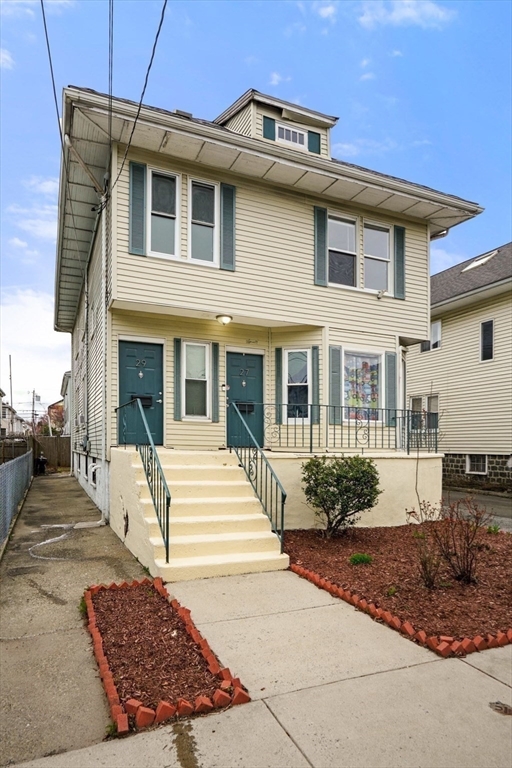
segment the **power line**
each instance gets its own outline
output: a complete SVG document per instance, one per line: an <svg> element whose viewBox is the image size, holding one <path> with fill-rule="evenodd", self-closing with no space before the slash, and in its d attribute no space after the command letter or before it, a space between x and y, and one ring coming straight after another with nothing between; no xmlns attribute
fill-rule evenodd
<svg viewBox="0 0 512 768"><path fill-rule="evenodd" d="M136 115L132 128L128 143L126 147L122 162L121 167L113 184L110 189L109 196L116 185L120 177L124 167L128 152L130 148L133 137L142 106L142 104L147 86L150 72L152 67L158 41L163 24L168 0L164 0L159 23L155 38L149 63L146 73L145 79Z"/></svg>
<svg viewBox="0 0 512 768"><path fill-rule="evenodd" d="M112 126L113 108L112 104L113 94L113 57L114 35L114 0L109 0L109 19L108 23L109 33L108 73L108 94L109 98L108 103L109 114L108 123L109 147L109 165L110 167L112 152Z"/></svg>
<svg viewBox="0 0 512 768"><path fill-rule="evenodd" d="M70 191L69 174L68 164L66 160L62 128L60 120L58 103L52 59L46 19L44 5L44 1L40 0L44 28L48 57L51 76L53 93L59 132L62 153L62 157L67 194L72 218L76 249L79 261L83 268L79 245L78 244L77 229Z"/></svg>

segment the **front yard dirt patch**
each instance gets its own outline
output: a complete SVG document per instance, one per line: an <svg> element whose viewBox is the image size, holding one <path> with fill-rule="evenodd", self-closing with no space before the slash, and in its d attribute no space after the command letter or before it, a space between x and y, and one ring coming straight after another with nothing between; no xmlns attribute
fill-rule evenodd
<svg viewBox="0 0 512 768"><path fill-rule="evenodd" d="M423 584L419 576L416 541L412 532L420 533L421 525L405 525L397 527L365 528L351 528L344 535L328 540L315 530L286 531L284 551L290 556L290 562L315 572L333 584L352 593L399 618L402 623L408 622L417 630L424 630L427 636L450 636L456 640L501 632L506 634L512 627L512 535L506 533L490 534L483 530L478 536L479 554L476 585L463 585L455 580L443 565L439 573L439 587L430 591ZM351 565L348 558L356 552L372 555L372 564Z"/></svg>
<svg viewBox="0 0 512 768"><path fill-rule="evenodd" d="M142 702L143 706L156 709L161 699L175 703L180 697L193 701L199 696L212 697L219 685L219 679L209 671L207 663L195 643L186 631L182 618L177 613L152 585L141 584L127 589L105 590L97 592L92 598L98 627L102 636L103 650L108 661L120 699L124 701L133 698Z"/></svg>
<svg viewBox="0 0 512 768"><path fill-rule="evenodd" d="M175 718L207 713L213 709L246 703L250 697L238 678L233 677L229 669L222 667L207 642L194 625L189 610L181 606L176 599L171 600L160 578L130 583L91 586L84 594L84 605L92 638L94 651L117 733L124 734L134 728L140 729Z"/></svg>

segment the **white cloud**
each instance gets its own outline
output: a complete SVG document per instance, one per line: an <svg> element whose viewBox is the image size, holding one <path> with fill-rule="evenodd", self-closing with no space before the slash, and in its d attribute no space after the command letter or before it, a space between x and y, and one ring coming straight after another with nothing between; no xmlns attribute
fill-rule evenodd
<svg viewBox="0 0 512 768"><path fill-rule="evenodd" d="M2 371L8 371L8 356L11 355L14 392L14 406L20 410L24 410L20 403L29 399L28 392L35 388L44 403L51 403L58 400L63 373L70 368L70 338L68 334L56 333L53 329L53 297L49 293L33 290L13 289L2 294L1 304L2 324ZM4 392L6 387L2 381Z"/></svg>
<svg viewBox="0 0 512 768"><path fill-rule="evenodd" d="M362 81L371 80L375 79L375 74L372 72L365 72L359 79Z"/></svg>
<svg viewBox="0 0 512 768"><path fill-rule="evenodd" d="M430 251L431 275L449 268L469 258L466 256L447 251L432 244Z"/></svg>
<svg viewBox="0 0 512 768"><path fill-rule="evenodd" d="M416 140L412 142L412 146L425 146L432 145L432 141L431 141L427 139L423 139L421 140Z"/></svg>
<svg viewBox="0 0 512 768"><path fill-rule="evenodd" d="M10 245L16 248L26 248L28 247L28 243L16 237L13 237L8 241Z"/></svg>
<svg viewBox="0 0 512 768"><path fill-rule="evenodd" d="M335 23L336 19L337 11L337 7L335 3L331 2L315 2L313 5L313 9L322 19L330 21L331 23Z"/></svg>
<svg viewBox="0 0 512 768"><path fill-rule="evenodd" d="M302 22L295 22L285 27L284 33L286 37L290 37L295 34L302 34L307 31L307 26Z"/></svg>
<svg viewBox="0 0 512 768"><path fill-rule="evenodd" d="M56 240L57 226L57 205L42 205L25 208L16 204L7 207L7 211L14 219L15 225L20 229L38 238L52 240Z"/></svg>
<svg viewBox="0 0 512 768"><path fill-rule="evenodd" d="M38 193L45 195L45 196L56 197L58 193L59 181L57 177L50 177L46 178L37 176L33 176L29 179L24 181L23 184L32 191Z"/></svg>
<svg viewBox="0 0 512 768"><path fill-rule="evenodd" d="M393 57L403 57L403 53L400 50L396 49L392 51L390 55Z"/></svg>
<svg viewBox="0 0 512 768"><path fill-rule="evenodd" d="M332 154L341 159L363 155L381 155L397 148L397 143L388 138L383 141L379 141L368 139L356 139L354 142L337 143L332 146Z"/></svg>
<svg viewBox="0 0 512 768"><path fill-rule="evenodd" d="M365 58L360 62L360 66L363 68L365 68L370 65L371 60L369 58Z"/></svg>
<svg viewBox="0 0 512 768"><path fill-rule="evenodd" d="M380 24L396 26L414 25L426 28L438 28L449 22L455 16L455 11L442 6L432 0L365 0L362 4L362 13L358 19L361 25L367 28L372 28Z"/></svg>
<svg viewBox="0 0 512 768"><path fill-rule="evenodd" d="M282 82L287 82L291 81L291 77L286 77L277 72L272 72L270 76L270 79L269 84L273 86L277 86Z"/></svg>
<svg viewBox="0 0 512 768"><path fill-rule="evenodd" d="M40 0L0 0L0 12L3 17L35 17L36 11L40 6ZM59 13L63 10L74 5L74 0L45 0L45 10L49 12L54 12Z"/></svg>
<svg viewBox="0 0 512 768"><path fill-rule="evenodd" d="M251 56L247 56L244 60L244 63L248 66L252 66L259 62L256 56L252 55L249 55Z"/></svg>
<svg viewBox="0 0 512 768"><path fill-rule="evenodd" d="M10 52L6 49L1 48L0 51L0 68L5 69L12 69L14 66L14 61Z"/></svg>

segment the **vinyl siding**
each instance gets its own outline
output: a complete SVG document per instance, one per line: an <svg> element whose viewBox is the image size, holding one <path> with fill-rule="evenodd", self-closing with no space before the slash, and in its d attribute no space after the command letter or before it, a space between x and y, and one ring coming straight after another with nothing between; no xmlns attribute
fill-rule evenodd
<svg viewBox="0 0 512 768"><path fill-rule="evenodd" d="M247 136L252 136L253 132L252 120L253 108L252 103L248 105L226 123L225 127L234 132Z"/></svg>
<svg viewBox="0 0 512 768"><path fill-rule="evenodd" d="M286 125L295 126L303 130L307 133L309 129L320 134L320 155L324 157L329 157L329 146L328 129L314 126L310 126L293 121L283 120L280 117L280 110L275 110L257 107L256 110L256 122L255 133L256 137L266 141L263 137L263 116L265 115L274 119ZM282 146L294 148L292 144L286 144ZM302 150L298 149L297 152L301 154ZM307 135L306 137L306 148L307 146Z"/></svg>
<svg viewBox="0 0 512 768"><path fill-rule="evenodd" d="M450 453L512 454L512 299L509 293L436 318L442 321L441 348L421 353L419 345L410 348L407 359L409 397L439 394L440 450ZM494 320L494 360L484 362L480 361L480 324L487 320Z"/></svg>
<svg viewBox="0 0 512 768"><path fill-rule="evenodd" d="M209 176L203 168L197 176L192 165L158 158L158 167L181 174L181 199L180 259L135 256L128 253L128 163L117 184L117 257L115 299L137 303L149 303L163 308L169 305L201 311L221 311L263 320L293 322L299 325L317 325L330 324L357 332L359 328L378 329L380 333L420 339L428 336L428 246L426 225L400 218L391 218L357 206L330 204L327 198L313 197L279 188L267 183L257 183L228 174L213 173ZM388 225L399 224L406 227L406 298L403 302L386 295L378 301L376 294L338 286L320 287L313 283L314 257L313 209L315 205L328 206L331 213L359 216L358 241L361 257L359 261L360 281L363 275L363 217ZM187 262L187 241L188 181L190 175L212 181L222 181L236 185L236 271L232 273ZM131 159L154 166L155 157L148 153L132 152Z"/></svg>

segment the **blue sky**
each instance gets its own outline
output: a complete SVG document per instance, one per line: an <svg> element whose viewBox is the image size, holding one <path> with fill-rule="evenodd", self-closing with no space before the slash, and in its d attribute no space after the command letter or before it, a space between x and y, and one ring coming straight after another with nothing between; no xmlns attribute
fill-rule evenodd
<svg viewBox="0 0 512 768"><path fill-rule="evenodd" d="M180 108L212 120L249 87L340 117L333 134L333 154L339 158L414 181L480 203L486 210L479 218L458 227L431 248L434 272L511 240L511 3L506 0L461 2L424 0L318 1L229 0L170 2L144 102L168 109ZM57 186L60 150L39 0L1 0L1 165L2 359L0 386L8 392L7 355L13 355L14 406L21 410L33 386L47 403L58 399L63 371L69 368L69 336L52 332ZM45 5L58 92L68 83L107 92L108 6L106 0L46 0ZM114 57L114 94L138 101L162 5L161 0L115 0Z"/></svg>

